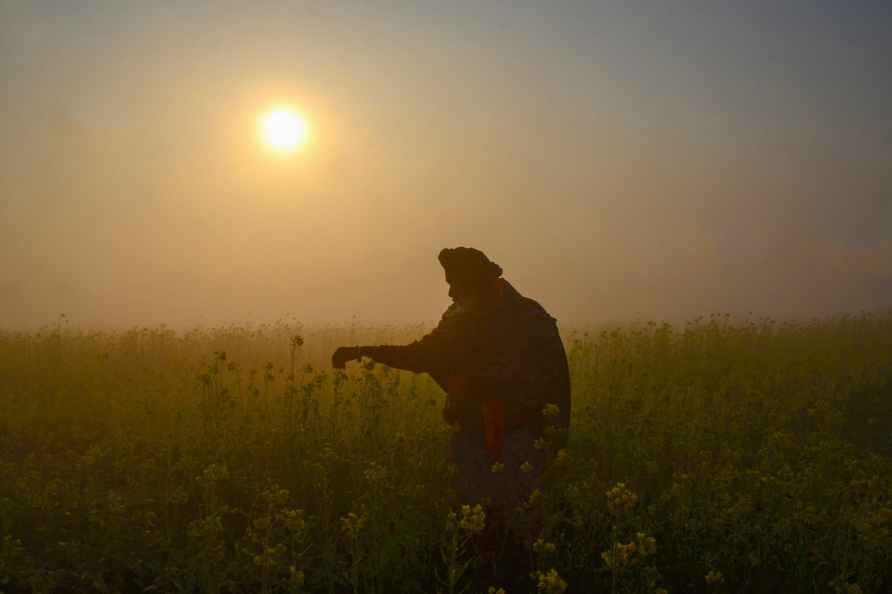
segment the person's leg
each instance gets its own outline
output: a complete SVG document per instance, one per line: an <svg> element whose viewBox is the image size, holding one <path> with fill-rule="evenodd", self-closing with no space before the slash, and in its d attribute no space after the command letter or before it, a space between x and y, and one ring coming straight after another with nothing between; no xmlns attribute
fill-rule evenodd
<svg viewBox="0 0 892 594"><path fill-rule="evenodd" d="M526 428L519 428L505 434L503 469L499 475L500 479L493 487L493 513L502 529L502 544L497 561L497 577L505 586L523 590L531 585L529 574L532 569L530 553L532 543L541 533L543 524L540 505L528 505L531 492L539 487L545 461L544 453L534 448L535 436Z"/></svg>
<svg viewBox="0 0 892 594"><path fill-rule="evenodd" d="M483 434L464 432L453 434L450 446L450 458L456 469L455 488L458 500L455 505L486 503L486 530L475 538L475 548L483 562L476 575L475 583L486 593L488 586L517 587L529 585L529 573L531 569L530 548L533 541L541 534L543 522L540 505L526 505L533 490L539 487L545 461L544 453L534 448L535 436L525 427L506 433L501 467L494 472Z"/></svg>
<svg viewBox="0 0 892 594"><path fill-rule="evenodd" d="M456 507L466 504L476 504L486 497L486 454L482 436L475 432L461 431L453 434L450 441L450 461L456 472L453 483L457 500Z"/></svg>
<svg viewBox="0 0 892 594"><path fill-rule="evenodd" d="M471 553L479 556L479 562L472 576L473 586L472 591L486 592L490 586L499 586L495 576L495 571L499 550L504 539L505 526L498 516L493 513L492 498L496 493L494 477L486 448L483 434L475 432L462 432L453 434L450 443L450 461L455 467L454 487L456 494L455 508L465 505L483 504L486 512L485 530L473 538Z"/></svg>

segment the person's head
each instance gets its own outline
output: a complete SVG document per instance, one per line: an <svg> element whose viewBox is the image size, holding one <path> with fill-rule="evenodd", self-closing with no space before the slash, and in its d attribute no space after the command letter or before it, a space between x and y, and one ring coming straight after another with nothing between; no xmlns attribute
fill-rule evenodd
<svg viewBox="0 0 892 594"><path fill-rule="evenodd" d="M438 258L445 271L446 280L449 285L449 296L460 306L471 309L495 301L498 296L498 281L502 274L502 268L488 259L484 253L474 248L459 247L451 249L447 248L440 251Z"/></svg>

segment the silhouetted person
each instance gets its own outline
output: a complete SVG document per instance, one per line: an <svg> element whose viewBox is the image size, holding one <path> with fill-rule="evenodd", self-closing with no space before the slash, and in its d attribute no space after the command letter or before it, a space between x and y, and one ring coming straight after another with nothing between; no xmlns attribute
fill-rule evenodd
<svg viewBox="0 0 892 594"><path fill-rule="evenodd" d="M502 269L475 248L442 249L439 256L454 303L446 310L436 328L418 341L405 345L341 347L333 354L332 365L342 369L347 361L366 357L395 368L430 374L448 395L443 417L455 427L450 444L451 459L458 471L456 488L463 503L475 503L485 497L490 500L487 523L511 527L511 512L532 491L544 467L544 453L534 447L534 441L543 435L547 423L553 423L559 430L554 437L564 442L570 414L570 386L567 359L555 320L537 302L521 295L502 277ZM505 465L500 472L492 472L496 461ZM542 413L550 403L549 414Z"/></svg>

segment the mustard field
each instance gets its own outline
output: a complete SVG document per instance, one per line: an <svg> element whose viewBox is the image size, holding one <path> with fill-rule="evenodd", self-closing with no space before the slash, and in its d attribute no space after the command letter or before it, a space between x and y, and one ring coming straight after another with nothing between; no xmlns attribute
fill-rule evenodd
<svg viewBox="0 0 892 594"><path fill-rule="evenodd" d="M569 447L559 450L547 436L540 443L550 461L542 484L516 512L517 531L526 531L528 566L517 585L480 582L484 560L476 543L487 522L485 503L455 501L447 457L449 429L440 416L445 396L430 378L363 363L335 373L326 363L335 347L346 344L405 343L424 334L425 327L303 327L296 323L177 331L163 327L109 332L75 328L63 319L36 332L0 332L0 592L406 593L711 593L774 592L887 593L892 591L892 315L865 314L797 322L741 320L715 315L674 326L654 322L563 330L574 384Z"/></svg>

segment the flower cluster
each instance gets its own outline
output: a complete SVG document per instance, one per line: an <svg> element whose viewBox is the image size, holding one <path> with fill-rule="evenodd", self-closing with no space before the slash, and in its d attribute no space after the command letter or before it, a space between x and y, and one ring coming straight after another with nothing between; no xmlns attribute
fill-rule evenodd
<svg viewBox="0 0 892 594"><path fill-rule="evenodd" d="M560 408L555 404L549 403L542 409L543 416L548 417L554 417L558 416L560 412Z"/></svg>
<svg viewBox="0 0 892 594"><path fill-rule="evenodd" d="M473 506L467 505L463 505L461 509L460 515L455 512L449 512L447 519L447 528L453 531L457 527L470 535L479 534L484 530L486 514L481 505L478 504Z"/></svg>
<svg viewBox="0 0 892 594"><path fill-rule="evenodd" d="M637 547L639 552L642 556L646 556L655 554L657 549L656 539L654 537L650 536L643 532L637 532L636 537Z"/></svg>
<svg viewBox="0 0 892 594"><path fill-rule="evenodd" d="M224 464L213 463L205 468L202 473L202 474L195 478L200 483L204 485L210 485L229 478L229 472L227 466Z"/></svg>
<svg viewBox="0 0 892 594"><path fill-rule="evenodd" d="M715 570L710 570L705 576L705 582L709 585L714 585L722 583L724 579L722 572Z"/></svg>
<svg viewBox="0 0 892 594"><path fill-rule="evenodd" d="M256 566L269 569L276 567L279 563L282 556L285 552L285 547L283 544L267 545L260 553L253 556L253 562Z"/></svg>
<svg viewBox="0 0 892 594"><path fill-rule="evenodd" d="M365 479L371 483L381 482L387 477L387 469L378 463L372 462L363 474Z"/></svg>
<svg viewBox="0 0 892 594"><path fill-rule="evenodd" d="M635 542L631 542L627 544L614 543L610 550L603 552L601 556L607 566L612 569L618 569L624 567L629 564L638 548Z"/></svg>
<svg viewBox="0 0 892 594"><path fill-rule="evenodd" d="M472 507L467 505L462 505L462 516L459 525L462 529L472 534L481 533L485 527L485 513L481 505L478 504Z"/></svg>
<svg viewBox="0 0 892 594"><path fill-rule="evenodd" d="M568 585L561 577L555 569L551 569L546 572L539 572L536 574L537 580L537 592L544 594L561 594L567 589Z"/></svg>
<svg viewBox="0 0 892 594"><path fill-rule="evenodd" d="M305 575L303 571L298 569L292 564L289 568L289 585L294 589L300 589L304 585L305 579Z"/></svg>
<svg viewBox="0 0 892 594"><path fill-rule="evenodd" d="M556 545L553 543L545 541L543 538L538 538L532 545L534 552L541 554L553 554L556 550Z"/></svg>
<svg viewBox="0 0 892 594"><path fill-rule="evenodd" d="M341 527L343 532L350 538L355 538L365 525L367 519L365 514L359 516L351 511L347 516L341 518Z"/></svg>
<svg viewBox="0 0 892 594"><path fill-rule="evenodd" d="M623 482L618 483L606 493L607 499L607 507L611 514L618 516L633 509L638 501L638 496L625 486Z"/></svg>
<svg viewBox="0 0 892 594"><path fill-rule="evenodd" d="M287 509L281 512L281 519L282 523L286 529L292 532L302 532L306 526L303 510L297 509Z"/></svg>

